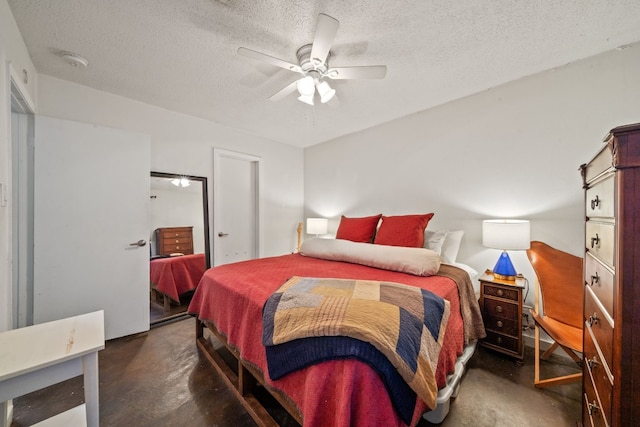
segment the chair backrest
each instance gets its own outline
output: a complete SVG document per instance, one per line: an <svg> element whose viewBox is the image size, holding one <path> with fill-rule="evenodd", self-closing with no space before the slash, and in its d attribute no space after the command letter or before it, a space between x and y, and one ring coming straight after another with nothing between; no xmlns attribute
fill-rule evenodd
<svg viewBox="0 0 640 427"><path fill-rule="evenodd" d="M583 303L584 291L583 268L583 259L573 255L554 248L542 242L532 241L527 253L529 259L537 276L539 282L544 315L575 327L582 328L583 320Z"/></svg>

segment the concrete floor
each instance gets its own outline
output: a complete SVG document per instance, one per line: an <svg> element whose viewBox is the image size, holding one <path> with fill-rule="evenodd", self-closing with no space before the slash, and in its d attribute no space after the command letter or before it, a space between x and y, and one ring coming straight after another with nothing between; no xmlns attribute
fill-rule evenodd
<svg viewBox="0 0 640 427"><path fill-rule="evenodd" d="M203 426L238 427L255 425L242 406L195 348L195 322L192 317L163 324L149 332L109 341L99 355L100 373L100 422L102 426ZM507 357L480 347L469 363L457 398L452 401L449 416L439 425L444 427L471 426L477 427L492 426L570 426L575 427L581 416L580 407L581 385L577 383L540 390L533 387L533 353L531 348L526 349L524 364L520 364ZM28 426L83 402L82 381L79 377L14 400L14 427ZM558 363L546 363L542 372L568 373L578 370L563 358L557 358ZM295 425L289 417L273 405L274 415L282 425ZM432 425L423 420L418 426L424 427Z"/></svg>

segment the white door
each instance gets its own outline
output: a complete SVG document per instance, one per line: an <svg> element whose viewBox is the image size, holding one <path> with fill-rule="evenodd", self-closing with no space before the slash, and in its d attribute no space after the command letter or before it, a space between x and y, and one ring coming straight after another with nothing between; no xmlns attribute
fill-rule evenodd
<svg viewBox="0 0 640 427"><path fill-rule="evenodd" d="M149 226L150 144L149 136L126 131L40 116L35 117L34 185L34 324L103 309L105 313L105 337L109 339L149 330L149 245L139 246L130 244L147 238Z"/></svg>
<svg viewBox="0 0 640 427"><path fill-rule="evenodd" d="M260 161L259 157L218 149L214 149L214 265L219 265L256 258L260 256Z"/></svg>

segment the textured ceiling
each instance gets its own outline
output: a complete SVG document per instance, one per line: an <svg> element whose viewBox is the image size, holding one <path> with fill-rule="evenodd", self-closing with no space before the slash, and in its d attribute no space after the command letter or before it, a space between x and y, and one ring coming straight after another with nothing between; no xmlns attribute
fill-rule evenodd
<svg viewBox="0 0 640 427"><path fill-rule="evenodd" d="M273 0L8 0L38 72L175 111L199 117L280 142L305 147L379 124L511 81L640 40L640 0L402 0L298 1ZM293 94L275 103L267 98L298 78L298 74L237 55L238 47L247 47L295 64L297 48L313 41L318 13L326 13L341 22L331 52L330 66L388 65L385 80L351 80L331 81L339 99L311 107L298 101ZM61 51L72 51L88 59L88 69L73 68L58 56Z"/></svg>

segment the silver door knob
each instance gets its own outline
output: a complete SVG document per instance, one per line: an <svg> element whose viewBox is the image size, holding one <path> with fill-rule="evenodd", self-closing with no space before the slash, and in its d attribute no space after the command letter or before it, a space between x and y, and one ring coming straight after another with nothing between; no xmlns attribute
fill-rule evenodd
<svg viewBox="0 0 640 427"><path fill-rule="evenodd" d="M146 241L141 239L136 242L131 243L128 245L133 246L137 246L142 247L146 245Z"/></svg>
<svg viewBox="0 0 640 427"><path fill-rule="evenodd" d="M218 235L219 237L223 237L228 236L228 233L219 232Z"/></svg>

